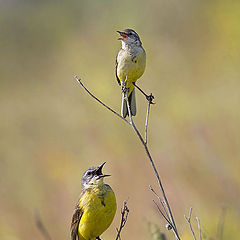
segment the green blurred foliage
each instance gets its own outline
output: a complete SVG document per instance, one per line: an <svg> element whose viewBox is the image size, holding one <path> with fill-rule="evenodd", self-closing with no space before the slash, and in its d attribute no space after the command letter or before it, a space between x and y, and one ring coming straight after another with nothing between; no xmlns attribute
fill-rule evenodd
<svg viewBox="0 0 240 240"><path fill-rule="evenodd" d="M73 208L80 191L80 176L87 167L107 161L105 171L113 176L106 181L114 187L118 201L118 213L111 227L103 234L103 239L113 239L120 220L119 210L124 199L129 198L130 213L128 223L122 234L122 238L144 239L149 238L147 226L149 220L158 223L162 231L165 224L152 202L153 197L148 188L149 183L157 189L156 180L142 147L131 129L88 97L73 78L76 73L92 91L114 109L120 110L121 92L114 75L115 56L120 45L116 31L128 27L133 28L139 33L147 53L147 66L145 74L138 83L145 91L154 93L157 104L152 107L149 124L149 146L156 162L176 218L180 234L185 239L193 239L183 216L188 213L189 207L193 207L195 213L201 220L204 239L215 238L222 204L228 205L224 228L223 239L239 239L240 209L239 205L240 193L240 160L240 133L239 129L240 117L239 105L240 101L240 72L239 68L240 56L240 2L219 0L207 1L171 0L127 1L91 0L47 1L7 0L0 2L0 129L1 133L0 144L0 204L1 208L0 223L0 238L9 240L28 239L42 239L34 224L34 211L38 209L47 228L54 239L69 239L69 227ZM137 125L143 127L146 110L146 100L137 93L138 113L136 119ZM167 232L167 238L172 240L172 234Z"/></svg>

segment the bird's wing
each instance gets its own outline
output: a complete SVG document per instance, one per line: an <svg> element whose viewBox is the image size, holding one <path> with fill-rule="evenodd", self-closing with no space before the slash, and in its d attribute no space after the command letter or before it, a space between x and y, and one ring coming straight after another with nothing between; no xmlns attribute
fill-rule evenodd
<svg viewBox="0 0 240 240"><path fill-rule="evenodd" d="M74 210L74 211L71 224L71 240L78 240L78 229L79 223L83 214L83 212L82 208L79 207L80 197L81 199L82 193L79 198L79 200Z"/></svg>
<svg viewBox="0 0 240 240"><path fill-rule="evenodd" d="M115 74L119 85L121 85L120 79L118 78L117 74L118 60L117 62L118 56L118 55L121 50L120 49L116 57L115 66Z"/></svg>

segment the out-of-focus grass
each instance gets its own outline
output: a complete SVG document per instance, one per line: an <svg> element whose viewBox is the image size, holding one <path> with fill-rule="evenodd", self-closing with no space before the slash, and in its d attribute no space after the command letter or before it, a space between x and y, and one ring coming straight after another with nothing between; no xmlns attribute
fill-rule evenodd
<svg viewBox="0 0 240 240"><path fill-rule="evenodd" d="M73 208L80 190L80 176L87 167L107 161L105 171L113 176L106 181L114 187L117 196L119 209L113 224L103 237L111 240L115 234L115 228L119 223L119 211L123 200L129 197L130 216L122 238L147 239L147 225L149 220L156 222L163 228L163 223L151 201L153 197L148 189L148 185L152 184L157 189L155 178L141 146L132 130L94 102L85 94L73 78L76 73L94 93L115 109L120 109L121 93L114 75L115 56L120 45L116 31L129 27L134 28L140 35L147 53L147 70L138 84L147 91L154 93L157 104L152 107L149 124L149 145L160 172L183 239L191 239L188 228L183 217L192 205L196 215L201 219L205 237L215 236L222 203L227 203L227 213L224 228L224 239L238 239L240 170L239 156L240 136L239 128L240 116L239 106L240 98L239 66L240 54L239 44L240 38L239 22L240 4L236 1L181 1L120 1L70 1L8 1L0 3L0 46L1 50L0 67L0 129L1 133L0 144L0 190L1 196L0 239L25 239L40 238L34 224L34 209L38 209L49 231L55 240L69 237L69 225ZM146 100L137 93L138 113L136 120L138 126L143 126L146 108Z"/></svg>

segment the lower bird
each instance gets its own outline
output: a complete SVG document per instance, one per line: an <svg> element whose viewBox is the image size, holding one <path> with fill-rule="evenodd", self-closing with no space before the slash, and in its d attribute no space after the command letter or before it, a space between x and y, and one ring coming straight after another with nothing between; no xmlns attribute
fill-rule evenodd
<svg viewBox="0 0 240 240"><path fill-rule="evenodd" d="M109 227L112 222L116 212L116 208L117 208L115 195L111 187L103 182L103 179L108 176L111 176L102 173L102 169L106 161L97 167L91 167L87 169L84 173L82 177L82 191L79 198L78 202L74 210L71 226L71 240L91 240L100 239L100 235Z"/></svg>
<svg viewBox="0 0 240 240"><path fill-rule="evenodd" d="M122 41L122 46L117 55L116 62L116 76L118 83L122 86L124 81L126 81L127 96L128 98L131 115L134 116L136 115L136 103L135 88L134 84L143 74L145 70L146 62L146 54L141 41L138 34L134 30L130 29L126 29L122 31L116 31L122 36L118 39ZM127 103L125 99L124 92L123 94L122 100L121 115L125 118L128 114L129 116Z"/></svg>

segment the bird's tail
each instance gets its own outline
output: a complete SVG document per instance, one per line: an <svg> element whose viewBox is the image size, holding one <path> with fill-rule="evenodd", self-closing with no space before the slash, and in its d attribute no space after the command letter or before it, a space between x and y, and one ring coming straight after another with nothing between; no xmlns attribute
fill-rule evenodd
<svg viewBox="0 0 240 240"><path fill-rule="evenodd" d="M136 114L136 101L135 88L133 88L133 89L129 96L128 97L129 104L132 117L133 116L137 115ZM127 102L124 98L124 93L122 97L122 102L121 113L122 117L127 118L125 117L129 115L128 112Z"/></svg>

